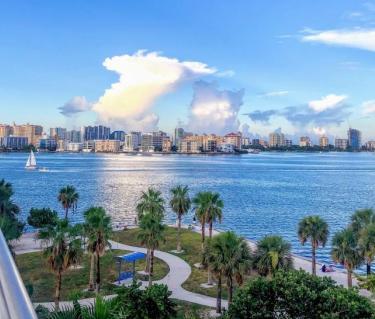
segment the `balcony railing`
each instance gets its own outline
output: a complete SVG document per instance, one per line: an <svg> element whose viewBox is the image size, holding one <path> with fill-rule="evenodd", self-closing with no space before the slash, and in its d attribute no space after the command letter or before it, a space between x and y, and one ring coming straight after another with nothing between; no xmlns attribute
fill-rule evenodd
<svg viewBox="0 0 375 319"><path fill-rule="evenodd" d="M1 230L0 231L0 319L38 319L30 299L14 261L10 252L8 246Z"/></svg>

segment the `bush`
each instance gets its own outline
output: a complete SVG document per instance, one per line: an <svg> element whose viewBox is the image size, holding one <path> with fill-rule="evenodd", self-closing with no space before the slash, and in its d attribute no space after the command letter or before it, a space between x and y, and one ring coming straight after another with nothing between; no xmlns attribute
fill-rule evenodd
<svg viewBox="0 0 375 319"><path fill-rule="evenodd" d="M288 272L278 272L273 279L261 278L256 278L249 281L245 286L237 291L228 312L227 317L236 319L255 318L290 318L331 319L342 318L349 319L360 318L364 319L373 317L375 313L373 304L366 298L359 295L357 289L348 289L336 285L332 279L326 277L320 278L309 274L303 271L290 271Z"/></svg>
<svg viewBox="0 0 375 319"><path fill-rule="evenodd" d="M30 210L30 214L27 219L28 224L34 227L35 228L43 228L49 226L55 226L57 222L58 218L58 216L57 212L52 210L49 208L43 208L41 209L33 208Z"/></svg>

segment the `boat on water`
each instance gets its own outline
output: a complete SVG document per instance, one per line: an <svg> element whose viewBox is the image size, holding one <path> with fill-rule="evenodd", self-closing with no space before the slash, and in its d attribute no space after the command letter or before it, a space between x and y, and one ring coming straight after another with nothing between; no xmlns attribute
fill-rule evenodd
<svg viewBox="0 0 375 319"><path fill-rule="evenodd" d="M25 168L29 170L33 170L37 168L37 164L35 156L33 151L31 149L31 151L28 158L26 163Z"/></svg>
<svg viewBox="0 0 375 319"><path fill-rule="evenodd" d="M49 172L49 169L45 167L42 167L37 170L40 172Z"/></svg>

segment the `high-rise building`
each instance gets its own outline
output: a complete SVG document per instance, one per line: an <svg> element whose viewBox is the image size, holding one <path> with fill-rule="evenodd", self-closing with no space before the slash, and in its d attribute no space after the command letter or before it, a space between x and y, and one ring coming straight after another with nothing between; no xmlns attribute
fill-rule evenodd
<svg viewBox="0 0 375 319"><path fill-rule="evenodd" d="M77 143L82 143L83 141L81 131L76 130L66 131L66 139L68 142Z"/></svg>
<svg viewBox="0 0 375 319"><path fill-rule="evenodd" d="M153 134L151 133L144 133L143 135L142 133L141 148L143 152L147 152L154 151L153 140Z"/></svg>
<svg viewBox="0 0 375 319"><path fill-rule="evenodd" d="M134 131L130 133L125 135L125 139L124 148L125 151L130 151L139 150L141 145L142 134L143 133Z"/></svg>
<svg viewBox="0 0 375 319"><path fill-rule="evenodd" d="M12 135L13 131L13 130L12 126L5 124L0 124L0 138L2 137L6 137Z"/></svg>
<svg viewBox="0 0 375 319"><path fill-rule="evenodd" d="M174 135L174 137L173 142L175 146L178 146L181 139L183 139L185 137L185 133L183 128L175 128Z"/></svg>
<svg viewBox="0 0 375 319"><path fill-rule="evenodd" d="M3 148L10 150L21 150L27 147L28 145L28 138L26 137L8 136L4 136L6 137L0 137L0 146Z"/></svg>
<svg viewBox="0 0 375 319"><path fill-rule="evenodd" d="M125 141L125 132L120 130L116 131L113 131L110 135L110 139L113 140L117 140L123 142Z"/></svg>
<svg viewBox="0 0 375 319"><path fill-rule="evenodd" d="M120 148L120 141L118 140L111 140L108 139L104 140L95 140L94 143L94 148L95 152L110 152L114 153L119 152Z"/></svg>
<svg viewBox="0 0 375 319"><path fill-rule="evenodd" d="M168 137L163 138L163 142L162 149L163 152L170 152L172 147L172 142L170 138L170 137L166 136Z"/></svg>
<svg viewBox="0 0 375 319"><path fill-rule="evenodd" d="M329 146L329 140L327 136L324 135L320 137L319 140L319 146L323 148L325 148Z"/></svg>
<svg viewBox="0 0 375 319"><path fill-rule="evenodd" d="M375 151L375 141L368 141L366 144L366 149L370 151Z"/></svg>
<svg viewBox="0 0 375 319"><path fill-rule="evenodd" d="M348 147L348 141L349 140L345 139L336 138L335 141L335 148L337 149L346 150Z"/></svg>
<svg viewBox="0 0 375 319"><path fill-rule="evenodd" d="M281 147L285 146L285 137L283 133L279 132L274 132L269 134L269 147Z"/></svg>
<svg viewBox="0 0 375 319"><path fill-rule="evenodd" d="M361 140L361 131L360 131L356 129L349 128L348 133L347 131L348 137L348 145L351 149L355 150L359 150L360 149L362 145Z"/></svg>
<svg viewBox="0 0 375 319"><path fill-rule="evenodd" d="M91 126L83 127L83 135L84 141L97 140L106 140L110 138L110 129L111 128L100 125L98 126Z"/></svg>
<svg viewBox="0 0 375 319"><path fill-rule="evenodd" d="M55 138L40 138L38 144L38 149L42 151L55 151L57 147L57 143Z"/></svg>
<svg viewBox="0 0 375 319"><path fill-rule="evenodd" d="M241 149L241 147L242 133L240 132L235 133L231 132L231 133L225 135L224 138L224 143L226 144L230 144L234 145L234 148L237 149Z"/></svg>
<svg viewBox="0 0 375 319"><path fill-rule="evenodd" d="M160 151L162 150L163 143L163 139L168 136L167 135L165 132L161 131L156 131L158 132L152 132L152 146L153 146L155 150Z"/></svg>
<svg viewBox="0 0 375 319"><path fill-rule="evenodd" d="M300 137L300 139L299 146L302 147L311 147L312 145L310 138L311 137L305 136L304 136Z"/></svg>
<svg viewBox="0 0 375 319"><path fill-rule="evenodd" d="M43 127L39 125L30 125L32 124L19 125L13 124L13 130L12 134L13 136L22 137L27 137L28 139L28 143L37 146L39 140L42 136L43 131Z"/></svg>
<svg viewBox="0 0 375 319"><path fill-rule="evenodd" d="M64 140L66 139L67 129L65 128L57 127L55 128L50 128L50 137L55 139L56 140Z"/></svg>

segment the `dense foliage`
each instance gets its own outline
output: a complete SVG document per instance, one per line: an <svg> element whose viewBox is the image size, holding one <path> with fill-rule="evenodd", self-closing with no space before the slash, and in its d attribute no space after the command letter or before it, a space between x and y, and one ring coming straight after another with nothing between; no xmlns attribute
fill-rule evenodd
<svg viewBox="0 0 375 319"><path fill-rule="evenodd" d="M251 280L242 288L238 289L235 295L227 314L227 318L239 319L252 318L288 318L331 319L372 318L375 314L374 307L370 300L359 295L357 290L353 289L347 289L336 285L331 279L326 277L320 278L309 274L303 271L292 271L286 272L280 271L272 278L259 277Z"/></svg>
<svg viewBox="0 0 375 319"><path fill-rule="evenodd" d="M29 215L27 219L28 224L33 227L36 228L41 228L51 226L53 227L57 224L58 216L57 212L52 210L49 208L41 208L43 209L32 208Z"/></svg>

